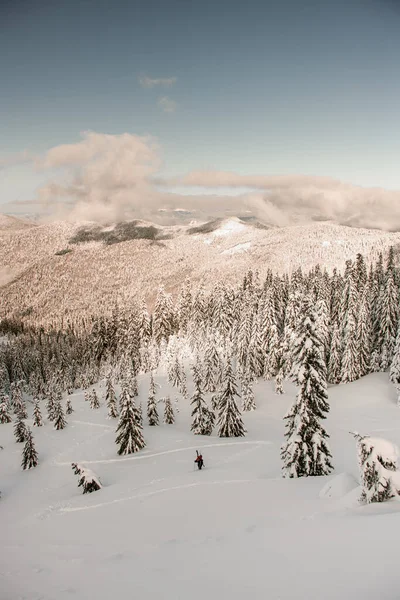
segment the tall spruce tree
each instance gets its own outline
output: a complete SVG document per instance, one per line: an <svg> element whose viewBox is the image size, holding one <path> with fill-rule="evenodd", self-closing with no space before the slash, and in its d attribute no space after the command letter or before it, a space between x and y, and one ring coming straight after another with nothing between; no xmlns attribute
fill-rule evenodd
<svg viewBox="0 0 400 600"><path fill-rule="evenodd" d="M12 422L12 418L10 414L8 400L7 396L3 395L2 394L0 401L0 424L6 424Z"/></svg>
<svg viewBox="0 0 400 600"><path fill-rule="evenodd" d="M240 412L235 399L238 395L234 376L230 360L228 360L226 365L223 382L218 405L218 433L219 437L240 437L245 436L246 431L241 416Z"/></svg>
<svg viewBox="0 0 400 600"><path fill-rule="evenodd" d="M168 395L164 400L164 423L167 424L174 424L175 420L174 412L173 409L170 397Z"/></svg>
<svg viewBox="0 0 400 600"><path fill-rule="evenodd" d="M123 389L121 394L122 402L120 414L116 434L117 432L116 443L118 446L118 455L124 455L136 452L146 447L143 435L143 430L140 423L140 418L138 412L135 408L134 402L126 389Z"/></svg>
<svg viewBox="0 0 400 600"><path fill-rule="evenodd" d="M286 442L282 448L281 456L283 461L283 475L289 477L318 476L328 474L332 471L331 455L327 442L328 435L321 425L320 420L325 419L329 409L327 393L326 370L324 359L324 347L316 329L316 316L311 304L305 303L302 318L295 343L297 350L296 360L297 364L295 382L300 387L294 404L285 416L286 424Z"/></svg>
<svg viewBox="0 0 400 600"><path fill-rule="evenodd" d="M210 432L210 416L209 414L210 410L207 406L203 396L203 393L200 386L200 381L196 380L194 383L194 392L191 399L191 405L193 408L191 414L192 418L191 431L196 435L211 435L212 427Z"/></svg>
<svg viewBox="0 0 400 600"><path fill-rule="evenodd" d="M38 399L35 399L34 405L33 416L33 426L34 426L38 427L43 426L43 422L41 413L40 404Z"/></svg>
<svg viewBox="0 0 400 600"><path fill-rule="evenodd" d="M96 409L100 408L100 404L98 396L96 391L94 388L91 390L90 399L90 408L92 409Z"/></svg>
<svg viewBox="0 0 400 600"><path fill-rule="evenodd" d="M21 465L24 470L33 468L37 466L38 462L38 454L36 450L31 429L28 427L26 427L25 438L25 445L23 450L22 461Z"/></svg>
<svg viewBox="0 0 400 600"><path fill-rule="evenodd" d="M154 380L153 373L151 373L150 378L149 393L147 407L147 412L148 422L150 426L154 426L159 425L159 417L157 408L156 393L156 388Z"/></svg>
<svg viewBox="0 0 400 600"><path fill-rule="evenodd" d="M26 424L21 415L22 414L18 414L14 426L14 433L16 440L16 442L20 443L24 442L26 438L27 428Z"/></svg>
<svg viewBox="0 0 400 600"><path fill-rule="evenodd" d="M108 418L113 419L118 417L117 399L114 388L112 379L109 374L106 381L106 395L105 400L108 410Z"/></svg>
<svg viewBox="0 0 400 600"><path fill-rule="evenodd" d="M59 430L63 429L66 427L67 423L62 405L62 403L61 392L58 397L56 399L54 406L54 414L53 412L54 418L53 420L54 424L54 429Z"/></svg>

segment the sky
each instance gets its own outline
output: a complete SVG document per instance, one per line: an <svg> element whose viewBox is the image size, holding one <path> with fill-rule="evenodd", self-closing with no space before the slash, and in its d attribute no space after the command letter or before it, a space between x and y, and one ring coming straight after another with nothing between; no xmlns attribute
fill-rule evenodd
<svg viewBox="0 0 400 600"><path fill-rule="evenodd" d="M2 0L0 7L0 206L37 200L57 203L62 197L73 203L84 195L99 200L93 188L93 165L100 153L92 147L96 138L107 157L107 177L118 165L120 156L128 171L149 160L141 152L151 154L151 168L140 175L140 185L121 174L118 186L138 188L157 178L159 188L184 195L240 193L248 189L237 177L262 176L315 176L314 189L322 176L364 188L400 189L400 62L400 3L396 0L200 0L66 0ZM67 147L68 159L48 160L55 149ZM92 151L82 159L82 148L90 144ZM70 151L77 151L80 159L71 159ZM210 174L224 174L222 187L220 179ZM262 188L270 193L268 181Z"/></svg>

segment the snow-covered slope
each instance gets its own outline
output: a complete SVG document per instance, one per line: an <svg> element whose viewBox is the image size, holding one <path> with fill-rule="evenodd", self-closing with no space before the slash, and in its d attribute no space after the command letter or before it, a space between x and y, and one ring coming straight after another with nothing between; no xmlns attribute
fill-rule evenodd
<svg viewBox="0 0 400 600"><path fill-rule="evenodd" d="M284 431L282 418L296 391L291 386L283 397L274 395L270 381L256 386L257 411L244 416L249 435L240 439L224 439L193 436L189 431L189 407L182 399L176 425L145 428L146 449L136 455L117 457L114 439L115 423L106 419L106 408L91 411L80 392L71 396L75 410L66 429L55 432L49 423L33 432L41 463L29 472L20 470L22 444L15 444L11 425L0 425L1 444L0 459L0 528L1 600L58 600L62 598L108 600L116 596L146 600L162 598L200 600L211 598L289 600L319 598L326 600L397 600L398 594L397 530L400 518L400 505L396 500L380 505L358 506L356 481L358 474L355 443L348 430L384 437L400 445L400 415L393 390L385 374L374 374L354 383L330 389L331 412L325 424L331 436L330 444L336 472L331 477L287 480L281 478L280 448ZM82 495L69 463L80 462L98 474L104 487L94 494ZM195 449L201 449L206 464L203 471L194 470ZM146 401L148 380L140 381L140 400ZM159 396L173 391L160 379Z"/></svg>
<svg viewBox="0 0 400 600"><path fill-rule="evenodd" d="M163 283L168 291L175 292L188 276L194 284L202 280L211 288L219 278L236 284L248 269L258 270L262 278L270 267L275 272L289 272L301 266L306 271L318 262L330 269L334 267L343 268L346 260L361 252L368 258L376 258L378 252L400 243L400 233L391 233L375 230L354 229L326 223L278 228L266 228L257 223L246 223L234 217L194 226L161 226L138 221L106 227L89 224L51 223L18 231L0 232L0 273L4 273L4 286L1 293L0 315L26 316L39 323L70 316L81 316L86 311L99 312L119 301L128 302L138 294L145 295L151 304L158 286Z"/></svg>

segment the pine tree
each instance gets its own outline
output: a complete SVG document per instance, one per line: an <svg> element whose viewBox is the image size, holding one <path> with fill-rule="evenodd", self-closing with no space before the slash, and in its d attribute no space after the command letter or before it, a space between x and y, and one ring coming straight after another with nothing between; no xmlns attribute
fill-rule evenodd
<svg viewBox="0 0 400 600"><path fill-rule="evenodd" d="M221 393L219 397L219 406L218 404L219 413L218 417L219 437L238 437L245 436L246 431L235 398L238 395L230 361L228 360L225 370L224 376L224 380Z"/></svg>
<svg viewBox="0 0 400 600"><path fill-rule="evenodd" d="M332 335L331 339L331 343L329 355L329 359L327 373L327 378L329 383L334 384L339 384L341 380L342 349L342 341L341 332L339 326L334 322Z"/></svg>
<svg viewBox="0 0 400 600"><path fill-rule="evenodd" d="M66 405L66 414L69 415L73 413L74 411L73 406L72 408L72 403L70 398L67 398Z"/></svg>
<svg viewBox="0 0 400 600"><path fill-rule="evenodd" d="M195 384L195 389L191 400L191 404L193 407L191 414L192 418L191 431L196 435L210 435L210 417L208 408L203 397L203 394L198 381Z"/></svg>
<svg viewBox="0 0 400 600"><path fill-rule="evenodd" d="M25 445L23 451L22 461L21 465L24 470L33 468L37 466L38 462L38 454L36 450L31 429L28 427L26 427L25 438Z"/></svg>
<svg viewBox="0 0 400 600"><path fill-rule="evenodd" d="M108 418L113 419L118 417L117 401L115 392L111 376L109 375L106 381L106 395L105 400L108 410Z"/></svg>
<svg viewBox="0 0 400 600"><path fill-rule="evenodd" d="M153 375L151 372L150 377L150 381L148 401L147 408L147 412L148 422L150 426L154 426L159 425L159 417L157 407L157 403L155 394L156 392L156 387L154 381Z"/></svg>
<svg viewBox="0 0 400 600"><path fill-rule="evenodd" d="M34 404L33 417L33 426L34 426L38 427L43 426L43 422L41 413L40 404L38 399L36 399Z"/></svg>
<svg viewBox="0 0 400 600"><path fill-rule="evenodd" d="M243 379L241 388L242 402L242 408L243 412L252 411L256 409L255 397L251 380L249 375L246 373Z"/></svg>
<svg viewBox="0 0 400 600"><path fill-rule="evenodd" d="M56 399L54 407L54 414L53 412L54 418L53 420L54 424L54 429L59 430L63 429L66 427L67 423L62 405L61 400L61 395Z"/></svg>
<svg viewBox="0 0 400 600"><path fill-rule="evenodd" d="M167 424L174 424L175 420L172 404L169 396L164 399L165 406L164 413L164 423Z"/></svg>
<svg viewBox="0 0 400 600"><path fill-rule="evenodd" d="M55 394L53 389L50 389L49 392L48 398L46 403L47 417L49 421L54 421L54 414L56 401Z"/></svg>
<svg viewBox="0 0 400 600"><path fill-rule="evenodd" d="M311 305L306 303L295 344L297 349L296 358L296 372L295 381L299 388L295 402L285 417L286 423L286 442L282 449L281 455L284 464L283 468L284 476L294 477L328 475L332 469L331 456L327 442L328 435L319 422L329 410L327 394L326 369L323 356L324 352L323 344L316 331L316 317Z"/></svg>
<svg viewBox="0 0 400 600"><path fill-rule="evenodd" d="M284 374L284 368L285 367L281 366L278 371L276 378L275 385L275 392L277 395L281 395L285 393L284 390L283 386Z"/></svg>
<svg viewBox="0 0 400 600"><path fill-rule="evenodd" d="M90 395L90 408L92 409L96 409L100 408L100 404L98 396L96 390L93 388Z"/></svg>
<svg viewBox="0 0 400 600"><path fill-rule="evenodd" d="M27 418L27 414L25 417L26 409L24 405L22 391L21 387L20 382L11 384L11 403L13 407L15 415L21 414L23 418Z"/></svg>
<svg viewBox="0 0 400 600"><path fill-rule="evenodd" d="M364 436L354 433L353 434L357 441L357 450L362 490L360 502L365 503L382 502L396 496L396 488L392 480L393 474L397 468L398 450L394 445L386 440Z"/></svg>
<svg viewBox="0 0 400 600"><path fill-rule="evenodd" d="M118 446L118 454L123 455L137 452L145 447L145 442L143 436L143 431L140 422L140 416L139 412L135 407L133 399L129 395L126 389L123 389L121 394L122 404L117 428L116 433L117 433L116 442Z"/></svg>
<svg viewBox="0 0 400 600"><path fill-rule="evenodd" d="M0 424L4 424L12 422L12 419L9 411L9 407L8 400L7 396L2 395L0 401Z"/></svg>
<svg viewBox="0 0 400 600"><path fill-rule="evenodd" d="M356 340L358 363L358 377L362 377L370 372L371 349L372 343L372 328L368 292L368 288L366 285L362 291L361 304L359 310L356 331Z"/></svg>
<svg viewBox="0 0 400 600"><path fill-rule="evenodd" d="M25 423L20 414L18 416L17 414L17 419L14 426L14 433L16 440L16 442L21 443L25 441L26 439L27 427Z"/></svg>
<svg viewBox="0 0 400 600"><path fill-rule="evenodd" d="M82 487L83 491L83 494L87 493L91 493L99 490L102 486L100 481L98 477L92 471L81 465L76 463L72 463L72 468L75 474L79 475L78 483L78 487Z"/></svg>

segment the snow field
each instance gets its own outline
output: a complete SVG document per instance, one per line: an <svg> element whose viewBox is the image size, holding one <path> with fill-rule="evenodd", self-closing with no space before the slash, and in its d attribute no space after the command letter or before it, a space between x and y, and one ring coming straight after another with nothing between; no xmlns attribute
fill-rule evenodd
<svg viewBox="0 0 400 600"><path fill-rule="evenodd" d="M358 471L355 441L347 432L354 430L400 443L400 416L394 390L385 374L373 374L354 383L328 388L331 411L324 425L331 436L330 443L335 470L331 477L290 480L281 478L280 448L285 428L282 419L297 390L287 383L285 396L275 396L272 382L260 382L255 388L257 411L243 415L248 436L239 439L193 436L190 432L190 406L181 398L175 425L144 426L147 447L139 453L118 458L115 442L116 421L107 420L104 400L99 410L91 410L80 392L71 397L75 412L69 416L67 429L55 431L47 420L44 427L32 429L40 461L37 468L23 472L20 465L23 444L14 442L12 425L0 425L0 485L2 493L0 515L2 542L0 549L0 600L57 600L65 598L107 600L118 595L125 598L191 600L219 597L285 600L398 599L397 533L400 517L400 503L393 501L378 505L358 506ZM83 495L70 462L83 463L98 475L104 487L96 493ZM203 451L205 470L194 469L195 448ZM144 406L147 398L148 378L141 378L139 396ZM156 396L175 395L163 378ZM161 422L162 406L158 404Z"/></svg>

